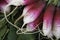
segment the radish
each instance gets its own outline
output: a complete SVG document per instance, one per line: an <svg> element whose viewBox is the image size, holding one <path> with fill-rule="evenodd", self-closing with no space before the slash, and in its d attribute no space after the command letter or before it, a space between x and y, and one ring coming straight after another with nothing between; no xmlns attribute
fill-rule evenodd
<svg viewBox="0 0 60 40"><path fill-rule="evenodd" d="M30 23L36 20L41 13L45 6L45 2L40 1L28 6L30 9L27 12L25 12L27 14L24 16L23 21L24 23L22 27L24 26L25 24ZM32 6L31 8L29 6ZM33 6L32 5L33 5Z"/></svg>
<svg viewBox="0 0 60 40"><path fill-rule="evenodd" d="M53 31L54 36L58 39L60 38L60 8L58 7L57 6L56 13L54 19Z"/></svg>
<svg viewBox="0 0 60 40"><path fill-rule="evenodd" d="M48 4L48 8L47 6L45 13L44 11L43 23L43 26L42 31L43 29L44 36L48 36L50 39L52 35L53 37L52 32L52 23L54 12L55 8L51 3L49 6Z"/></svg>

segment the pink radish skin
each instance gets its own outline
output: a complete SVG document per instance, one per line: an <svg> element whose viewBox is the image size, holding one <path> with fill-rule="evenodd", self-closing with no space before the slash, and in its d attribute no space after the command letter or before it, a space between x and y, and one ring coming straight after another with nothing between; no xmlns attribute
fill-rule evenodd
<svg viewBox="0 0 60 40"><path fill-rule="evenodd" d="M39 2L41 1L38 2L31 5L29 5L26 7L25 8L30 10L26 11L25 13L27 14L24 16L23 22L24 20L24 24L25 24L35 21L33 20L37 20L36 19L41 13L41 12L45 6L45 2ZM31 9L29 9L29 8L30 8ZM25 10L26 9L24 9L24 10Z"/></svg>
<svg viewBox="0 0 60 40"><path fill-rule="evenodd" d="M53 32L54 36L58 39L60 38L60 8L58 7L57 6L55 17L54 16L54 21Z"/></svg>
<svg viewBox="0 0 60 40"><path fill-rule="evenodd" d="M51 37L52 35L52 30L51 32L52 28L52 24L53 16L55 8L53 5L49 5L46 10L44 14L43 21L43 29L42 29L45 37L46 36Z"/></svg>
<svg viewBox="0 0 60 40"><path fill-rule="evenodd" d="M35 2L38 2L40 0L22 0L25 2L22 4L26 5L31 4Z"/></svg>
<svg viewBox="0 0 60 40"><path fill-rule="evenodd" d="M32 22L27 24L26 32L27 31L32 31L36 30L36 29L39 25L40 24L42 23L42 16L44 15L39 15L39 16L36 20Z"/></svg>

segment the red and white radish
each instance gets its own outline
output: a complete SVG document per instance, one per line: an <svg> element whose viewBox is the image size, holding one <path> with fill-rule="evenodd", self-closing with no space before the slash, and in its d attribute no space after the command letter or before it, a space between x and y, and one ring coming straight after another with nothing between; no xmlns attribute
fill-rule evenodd
<svg viewBox="0 0 60 40"><path fill-rule="evenodd" d="M46 36L51 37L52 35L52 23L54 12L55 8L51 3L49 6L48 4L48 8L47 6L45 13L44 11L43 23L43 28L42 29L45 37Z"/></svg>
<svg viewBox="0 0 60 40"><path fill-rule="evenodd" d="M23 21L24 21L24 24L23 25L27 24L27 23L30 23L36 20L41 13L45 6L45 2L40 1L33 4L32 5L29 5L27 7L29 10L27 12L25 12L27 14L24 16ZM28 8L28 7L30 7ZM30 8L30 9L29 8ZM24 14L24 13L23 14Z"/></svg>
<svg viewBox="0 0 60 40"><path fill-rule="evenodd" d="M53 32L54 36L58 39L60 38L60 8L58 7L57 6L56 13L54 19L53 28Z"/></svg>

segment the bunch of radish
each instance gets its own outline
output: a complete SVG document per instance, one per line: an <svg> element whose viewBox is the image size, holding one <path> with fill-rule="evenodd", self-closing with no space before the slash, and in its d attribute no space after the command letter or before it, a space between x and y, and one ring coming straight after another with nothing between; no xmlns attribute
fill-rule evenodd
<svg viewBox="0 0 60 40"><path fill-rule="evenodd" d="M22 29L25 29L23 28L26 24L26 31L35 31L39 26L39 24L40 26L42 22L43 23L42 26L42 31L45 37L46 36L50 38L54 37L53 36L53 35L57 38L55 39L59 39L60 37L60 7L56 5L60 4L59 3L59 0L47 0L47 3L46 0L5 0L3 1L1 0L0 5L0 10L4 10L2 11L6 10L5 11L10 10L10 7L8 6L13 5L16 6L25 5L25 7L24 7L22 15L17 19L15 23L20 19L23 17L23 22L24 22L21 28ZM5 9L8 7L9 7L7 10ZM3 3L3 4L2 5L2 3ZM4 9L4 7L5 7L5 8ZM22 31L23 30L21 30L21 31Z"/></svg>
<svg viewBox="0 0 60 40"><path fill-rule="evenodd" d="M54 5L55 2L56 0L53 3L50 3L48 2L48 5L46 6L45 11L43 12L43 8L44 8L44 6L42 6L42 5L44 5L44 2L41 3L41 1L40 1L40 4L36 2L37 3L37 5L36 4L34 5L34 4L29 5L24 8L24 10L23 10L23 14L26 14L24 15L23 22L24 22L23 26L26 24L27 24L27 28L26 27L27 31L34 31L38 26L36 27L36 25L37 25L42 22L43 23L43 26L42 26L42 31L44 33L44 36L47 36L47 37L52 38L53 37L53 35L58 39L60 38L60 32L58 31L59 29L58 28L59 28L60 24L59 22L60 20L59 20L60 17L59 17L59 14L58 13L60 12L60 8L58 9L59 8ZM40 11L39 10L35 8L37 5L40 5L41 6L40 8L38 7L40 9ZM42 16L43 18L39 18L37 15L39 15L39 14L43 14L43 16ZM56 27L57 24L59 25ZM41 21L41 19L42 19L43 21ZM57 11L57 9L59 10ZM58 20L57 22L56 20ZM36 9L36 12L35 9ZM39 12L37 13L37 12ZM55 15L57 15L55 16ZM37 18L35 19L35 18ZM38 19L36 20L36 19ZM45 3L46 4L46 3ZM41 5L40 4L41 4ZM56 8L57 8L57 9ZM41 11L41 12L40 12ZM56 11L56 12L55 11ZM58 16L58 17L57 16ZM56 18L57 17L57 18ZM35 20L35 21L34 20ZM39 21L40 20L40 21ZM38 21L38 22L37 22ZM56 23L57 23L57 24ZM56 32L56 33L55 33Z"/></svg>

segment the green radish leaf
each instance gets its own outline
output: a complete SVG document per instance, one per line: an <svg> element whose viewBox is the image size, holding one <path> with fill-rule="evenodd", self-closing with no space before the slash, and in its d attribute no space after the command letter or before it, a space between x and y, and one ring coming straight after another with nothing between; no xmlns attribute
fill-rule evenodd
<svg viewBox="0 0 60 40"><path fill-rule="evenodd" d="M48 3L48 5L53 1L51 0L49 0Z"/></svg>
<svg viewBox="0 0 60 40"><path fill-rule="evenodd" d="M4 18L4 14L2 13L0 13L0 29L2 27L7 23L5 19L2 18Z"/></svg>
<svg viewBox="0 0 60 40"><path fill-rule="evenodd" d="M5 24L6 26L7 21L6 23L6 20L0 20L0 30Z"/></svg>
<svg viewBox="0 0 60 40"><path fill-rule="evenodd" d="M18 9L16 9L14 13L13 13L11 18L14 23L15 18L14 20L14 17L18 11Z"/></svg>
<svg viewBox="0 0 60 40"><path fill-rule="evenodd" d="M45 0L47 1L49 0Z"/></svg>
<svg viewBox="0 0 60 40"><path fill-rule="evenodd" d="M53 4L56 5L57 5L58 1L59 0L54 0Z"/></svg>
<svg viewBox="0 0 60 40"><path fill-rule="evenodd" d="M17 38L16 30L13 26L9 25L8 25L10 30L9 31L7 38L7 40L16 40ZM9 20L10 20L13 24L14 20L13 16L14 14L17 10L11 15L10 16Z"/></svg>
<svg viewBox="0 0 60 40"><path fill-rule="evenodd" d="M58 2L58 6L60 6L60 0Z"/></svg>
<svg viewBox="0 0 60 40"><path fill-rule="evenodd" d="M3 37L3 36L7 30L7 26L6 26L0 29L0 39L4 38Z"/></svg>
<svg viewBox="0 0 60 40"><path fill-rule="evenodd" d="M4 17L3 13L0 13L0 20Z"/></svg>
<svg viewBox="0 0 60 40"><path fill-rule="evenodd" d="M7 30L4 35L3 34L2 40L6 40L7 37L5 36L8 34L9 30L8 28Z"/></svg>
<svg viewBox="0 0 60 40"><path fill-rule="evenodd" d="M7 40L16 40L17 38L16 30L13 26L9 26L10 28L7 38Z"/></svg>
<svg viewBox="0 0 60 40"><path fill-rule="evenodd" d="M18 40L35 40L35 39L34 35L30 34L20 34L17 39Z"/></svg>

